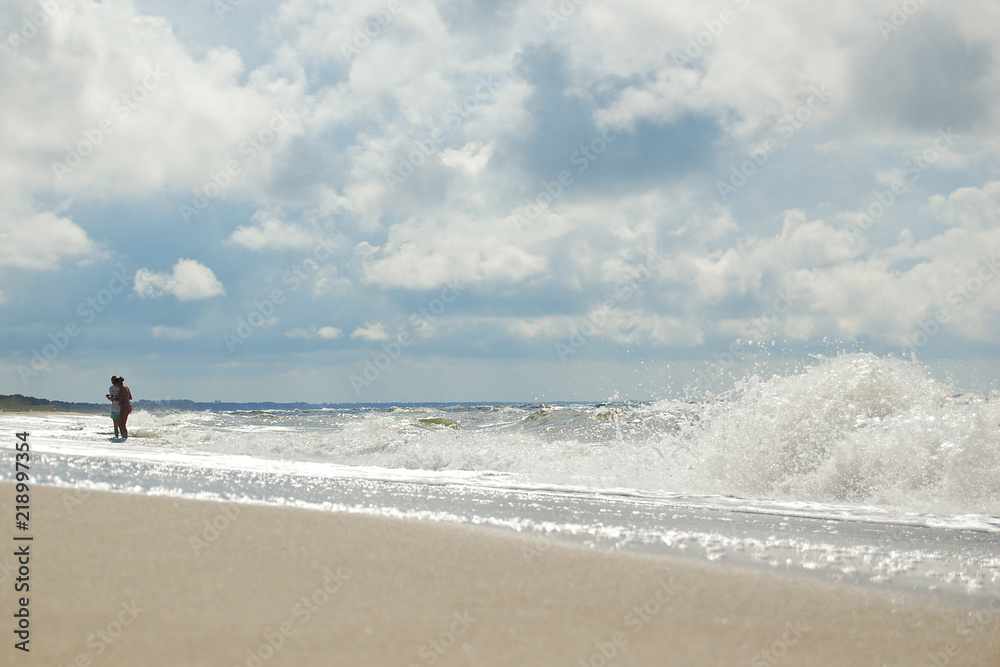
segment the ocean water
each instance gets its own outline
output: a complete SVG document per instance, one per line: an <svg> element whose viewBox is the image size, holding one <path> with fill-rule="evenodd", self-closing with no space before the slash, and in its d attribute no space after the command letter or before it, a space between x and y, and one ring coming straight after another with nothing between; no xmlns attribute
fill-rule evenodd
<svg viewBox="0 0 1000 667"><path fill-rule="evenodd" d="M138 411L129 419L130 440L113 443L110 418L91 415L0 414L3 429L31 432L37 482L62 486L77 498L94 489L206 497L235 502L258 502L489 525L529 533L541 540L572 539L593 547L667 552L811 572L837 579L964 595L993 595L1000 588L1000 395L961 394L933 379L916 363L857 354L819 360L801 372L768 378L748 378L715 400L592 405L452 405L413 407L349 407L318 410L210 412Z"/></svg>

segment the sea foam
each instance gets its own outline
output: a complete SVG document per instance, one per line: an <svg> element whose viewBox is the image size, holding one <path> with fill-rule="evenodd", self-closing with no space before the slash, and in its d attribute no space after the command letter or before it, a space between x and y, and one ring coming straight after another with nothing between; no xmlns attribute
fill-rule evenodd
<svg viewBox="0 0 1000 667"><path fill-rule="evenodd" d="M730 393L711 401L666 400L653 403L590 405L505 405L357 408L299 411L195 412L135 412L129 422L133 437L123 444L109 443L110 419L92 416L37 417L35 441L78 453L90 448L136 455L169 453L207 457L237 456L272 462L296 462L407 471L476 472L518 484L567 486L602 491L713 495L772 501L861 505L949 515L1000 515L1000 448L997 443L1000 397L958 393L932 377L918 364L864 353L819 360L799 372L767 378L747 376Z"/></svg>

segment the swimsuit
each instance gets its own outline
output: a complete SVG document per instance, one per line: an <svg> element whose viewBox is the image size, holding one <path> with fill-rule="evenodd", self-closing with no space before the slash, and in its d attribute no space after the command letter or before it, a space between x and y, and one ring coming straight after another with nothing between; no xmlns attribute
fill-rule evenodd
<svg viewBox="0 0 1000 667"><path fill-rule="evenodd" d="M118 392L118 388L112 385L109 389L109 394L114 397L111 402L111 418L116 421L119 417L119 409L120 405L117 399Z"/></svg>

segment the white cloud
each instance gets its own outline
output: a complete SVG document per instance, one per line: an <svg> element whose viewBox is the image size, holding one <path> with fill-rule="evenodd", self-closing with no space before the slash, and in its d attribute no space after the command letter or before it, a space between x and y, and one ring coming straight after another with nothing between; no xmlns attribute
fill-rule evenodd
<svg viewBox="0 0 1000 667"><path fill-rule="evenodd" d="M181 259L174 265L172 273L156 273L143 268L136 272L134 280L134 291L142 298L157 298L169 293L181 301L205 299L226 294L224 288L211 269L196 260Z"/></svg>
<svg viewBox="0 0 1000 667"><path fill-rule="evenodd" d="M373 324L368 322L364 327L357 328L351 335L351 339L355 339L359 338L363 340L372 341L384 341L389 339L389 335L381 322L377 322Z"/></svg>
<svg viewBox="0 0 1000 667"><path fill-rule="evenodd" d="M978 340L995 341L1000 321L1000 280L995 280L1000 269L1000 182L994 181L981 188L961 188L948 195L931 197L930 207L948 227L916 243L911 233L904 229L895 245L872 247L843 228L821 220L808 220L802 211L786 211L782 232L770 238L745 234L737 245L722 250L690 249L678 254L668 266L667 275L698 309L734 299L754 298L760 302L753 316L757 317L779 288L795 300L786 318L773 326L774 334L786 333L797 338L812 338L819 333L853 339L862 336L901 344L920 330L920 325L940 314L947 318L945 329L951 334ZM717 333L727 331L736 336L745 320L724 317L714 327ZM841 219L850 217L843 213L832 216Z"/></svg>
<svg viewBox="0 0 1000 667"><path fill-rule="evenodd" d="M330 326L318 327L320 328L313 327L308 329L298 328L285 332L285 337L296 339L307 339L305 340L315 339L334 340L340 338L343 333L340 329Z"/></svg>
<svg viewBox="0 0 1000 667"><path fill-rule="evenodd" d="M629 308L625 302L610 306L598 305L584 314L575 316L543 316L528 318L515 317L507 318L487 318L478 320L473 324L502 327L509 336L531 341L536 340L552 343L562 343L575 347L580 345L579 341L603 339L625 344L650 343L660 346L671 345L689 347L703 342L703 335L695 321L671 316L665 316ZM465 326L474 326L467 322Z"/></svg>
<svg viewBox="0 0 1000 667"><path fill-rule="evenodd" d="M309 249L318 241L316 235L296 225L282 221L269 212L259 211L252 216L254 224L250 226L240 226L225 241L254 251L269 250L278 251L294 249L303 250Z"/></svg>
<svg viewBox="0 0 1000 667"><path fill-rule="evenodd" d="M325 266L324 264L316 273L313 292L314 297L318 297L326 295L337 295L341 296L349 294L354 284L350 279L340 276L338 268L334 265Z"/></svg>
<svg viewBox="0 0 1000 667"><path fill-rule="evenodd" d="M100 246L90 238L87 232L69 218L47 211L40 211L19 201L17 197L10 197L0 204L0 266L6 265L22 269L41 270L56 270L64 259L68 259L86 263L96 261L104 256Z"/></svg>
<svg viewBox="0 0 1000 667"><path fill-rule="evenodd" d="M930 200L932 208L939 218L951 226L963 228L969 231L988 229L997 229L1000 225L1000 181L993 181L980 188L968 187L960 188L947 196L937 195Z"/></svg>
<svg viewBox="0 0 1000 667"><path fill-rule="evenodd" d="M186 329L178 327L158 325L153 327L152 332L154 338L159 338L177 341L182 340L189 340L195 338L198 334L197 330Z"/></svg>
<svg viewBox="0 0 1000 667"><path fill-rule="evenodd" d="M385 287L401 287L411 289L432 289L453 281L469 284L482 282L518 283L547 271L548 262L540 252L522 247L528 245L510 219L484 220L467 215L453 214L432 221L413 219L392 227L388 241L378 252L370 255L364 265L364 277L368 283Z"/></svg>
<svg viewBox="0 0 1000 667"><path fill-rule="evenodd" d="M321 338L330 340L338 338L342 335L342 331L337 328L328 326L318 328L316 334Z"/></svg>
<svg viewBox="0 0 1000 667"><path fill-rule="evenodd" d="M446 283L462 286L458 304L412 331L475 354L563 340L640 267L650 248L671 256L592 330L614 350L692 346L736 337L771 306L778 289L795 297L794 305L765 332L813 342L828 338L900 343L939 309L948 316L943 342L996 341L1000 328L1000 280L974 280L1000 246L1000 184L995 179L1000 151L1000 43L993 38L1000 7L984 0L928 5L886 41L874 22L892 11L893 0L851 0L820 8L789 0L584 3L550 31L545 8L531 3L402 2L402 10L348 57L341 48L386 7L385 0L285 0L275 5L246 3L214 29L212 8L120 1L60 3L59 13L29 44L0 56L0 96L15 101L0 112L0 287L11 303L45 303L28 270L51 272L43 282L82 299L101 290L103 277L59 268L98 262L116 252L136 267L135 294L191 300L230 294L212 303L217 330L246 316L251 303L263 304L253 328L274 327L240 348L248 365L266 338L381 342ZM844 230L864 204L898 179L908 180L905 193L869 231L853 236ZM145 330L161 341L196 336L167 302L141 308ZM915 180L904 164L936 141L936 122L966 108L953 123L959 139ZM773 136L781 144L739 191L722 200L716 184ZM629 128L581 173L569 157L617 119ZM521 226L511 218L553 181L564 167L576 180ZM205 187L209 192L186 234L173 236L169 221ZM38 12L37 0L11 0L0 7L0 24L16 30L23 16ZM828 96L789 137L779 129L825 83ZM304 322L338 322L347 312L363 319L353 334L332 326L286 329ZM717 35L706 27L725 7L736 17ZM295 112L277 132L267 127L277 109ZM67 151L87 154L67 173L52 166L67 161ZM246 142L264 128L268 141L251 151ZM97 326L117 324L118 309L108 309ZM321 241L330 256L307 265ZM402 183L386 177L407 165Z"/></svg>
<svg viewBox="0 0 1000 667"><path fill-rule="evenodd" d="M141 12L128 0L120 2L59 2L59 9L38 35L14 51L5 47L0 63L0 96L20 102L6 107L0 130L0 186L37 193L47 191L61 197L135 196L172 189L191 199L191 188L221 183L223 196L259 197L270 183L271 173L290 140L303 130L297 117L261 141L261 150L239 150L249 137L267 129L275 112L302 107L302 88L286 78L270 79L263 71L247 74L239 52L222 46L196 57L187 51L166 19ZM21 18L38 12L37 2L16 0L5 11L20 29ZM229 161L237 163L236 175L226 173Z"/></svg>
<svg viewBox="0 0 1000 667"><path fill-rule="evenodd" d="M492 155L493 149L492 143L485 145L479 142L470 142L458 150L447 148L442 152L441 159L444 164L462 169L471 175L475 175L482 171Z"/></svg>

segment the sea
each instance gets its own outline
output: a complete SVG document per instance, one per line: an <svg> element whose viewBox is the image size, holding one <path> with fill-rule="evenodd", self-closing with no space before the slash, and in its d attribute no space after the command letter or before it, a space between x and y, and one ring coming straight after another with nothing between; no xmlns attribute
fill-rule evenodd
<svg viewBox="0 0 1000 667"><path fill-rule="evenodd" d="M727 394L696 399L590 404L453 404L337 406L322 409L197 411L143 409L130 415L128 441L115 441L109 416L65 413L0 413L0 429L30 433L33 482L60 487L68 507L96 490L276 505L483 526L527 535L525 559L560 541L588 548L670 555L799 573L854 584L911 590L939 596L1000 597L1000 394L959 393L915 362L864 354L843 354L783 375L744 378ZM0 480L13 477L13 466L2 467Z"/></svg>

